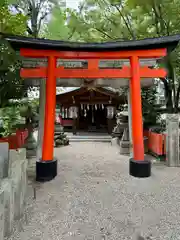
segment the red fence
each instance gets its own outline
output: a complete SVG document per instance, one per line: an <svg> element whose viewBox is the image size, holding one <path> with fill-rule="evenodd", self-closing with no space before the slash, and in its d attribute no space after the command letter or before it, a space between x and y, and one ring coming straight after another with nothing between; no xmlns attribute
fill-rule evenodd
<svg viewBox="0 0 180 240"><path fill-rule="evenodd" d="M66 127L70 127L73 126L73 119L62 119L62 126Z"/></svg>
<svg viewBox="0 0 180 240"><path fill-rule="evenodd" d="M146 130L144 130L144 136L148 138L148 151L158 156L162 156L166 155L166 135L164 134L160 134L156 133ZM8 137L2 138L0 138L0 142L8 142L9 144L9 148L12 149L17 149L22 147L25 143L25 141L28 136L28 130L26 129L24 130L17 130L15 134ZM65 126L67 123L67 122L66 122ZM72 122L68 122L69 123L71 123Z"/></svg>
<svg viewBox="0 0 180 240"><path fill-rule="evenodd" d="M148 138L148 151L158 156L162 156L166 155L166 135L164 134L155 133L147 130L144 131L144 136Z"/></svg>
<svg viewBox="0 0 180 240"><path fill-rule="evenodd" d="M0 138L0 142L8 142L9 144L9 149L17 149L22 147L25 143L25 141L28 136L28 130L26 129L24 130L17 130L15 134L4 138Z"/></svg>
<svg viewBox="0 0 180 240"><path fill-rule="evenodd" d="M166 155L166 134L163 134L164 140L164 155Z"/></svg>

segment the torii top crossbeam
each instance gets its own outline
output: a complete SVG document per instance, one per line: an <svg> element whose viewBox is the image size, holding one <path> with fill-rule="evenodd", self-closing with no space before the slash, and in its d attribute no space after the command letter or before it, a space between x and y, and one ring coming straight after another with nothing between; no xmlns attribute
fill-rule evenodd
<svg viewBox="0 0 180 240"><path fill-rule="evenodd" d="M121 41L117 41L101 43L92 43L70 42L38 38L35 38L19 36L4 34L0 34L8 41L12 44L13 48L18 50L22 48L31 49L45 50L66 51L76 52L77 56L81 52L85 52L92 53L96 52L101 53L106 52L128 51L137 50L143 50L160 49L164 48L172 51L177 45L179 41L180 35L167 36L163 37L155 38L150 38L139 40ZM117 58L121 58L118 55ZM147 57L147 55L144 56ZM88 58L89 60L89 55Z"/></svg>
<svg viewBox="0 0 180 240"><path fill-rule="evenodd" d="M14 49L20 51L21 55L29 59L38 58L40 62L42 58L46 58L53 55L57 58L57 62L59 59L74 60L76 59L81 60L88 60L88 69L63 69L62 66L56 68L55 73L57 86L77 86L85 84L83 79L94 79L93 84L96 86L108 86L109 84L114 87L127 86L128 82L127 79L131 78L130 68L123 63L126 58L128 62L131 55L137 55L141 61L146 61L147 59L155 59L160 58L166 55L166 50L170 51L175 48L178 42L179 35L161 38L146 39L135 41L99 43L74 43L44 39L38 39L9 35L5 35L5 38L10 42ZM31 69L24 67L21 72L21 76L28 80L24 83L37 86L39 83L38 79L47 77L46 74L47 72L45 66L41 64L37 65L36 68ZM153 79L156 77L164 77L165 73L164 69L153 69L145 65L140 70L141 82L142 86L148 86L153 84ZM122 65L122 69L99 69L98 64L102 59L111 60L117 60L121 59ZM121 81L111 81L108 79L114 80L121 79ZM103 77L104 81L100 81Z"/></svg>
<svg viewBox="0 0 180 240"><path fill-rule="evenodd" d="M42 159L37 162L37 180L45 180L54 178L57 173L57 162L53 156L54 132L54 127L56 96L56 78L64 78L68 80L70 78L85 78L89 79L99 78L104 79L109 78L113 79L122 78L126 78L130 79L130 88L132 111L132 127L133 149L133 159L130 160L130 174L137 177L146 177L150 176L151 170L151 164L144 159L144 150L141 97L141 91L140 78L150 78L165 77L167 72L163 69L157 69L149 68L149 66L140 66L139 60L148 58L153 59L161 58L166 56L168 51L172 51L177 45L180 39L180 35L157 38L139 40L135 41L120 41L104 43L77 43L42 39L38 39L16 36L4 35L4 37L12 46L16 50L20 51L21 56L35 58L48 58L48 66L44 67L37 66L35 69L21 69L21 76L25 78L29 77L34 78L46 78L46 102L45 113L44 134L42 152ZM88 64L86 69L66 69L63 67L57 67L57 59L75 59L88 60ZM129 59L130 63L130 67L124 66L120 69L99 69L99 61L103 59Z"/></svg>

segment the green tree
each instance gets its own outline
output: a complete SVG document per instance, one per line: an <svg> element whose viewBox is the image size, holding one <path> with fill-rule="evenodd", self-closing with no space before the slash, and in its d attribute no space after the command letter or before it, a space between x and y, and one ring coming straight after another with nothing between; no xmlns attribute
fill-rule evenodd
<svg viewBox="0 0 180 240"><path fill-rule="evenodd" d="M21 35L24 35L26 28L25 22L26 22L28 18L24 15L20 13L13 13L10 9L11 3L13 2L5 0L1 0L0 5L0 32L3 33L9 33Z"/></svg>
<svg viewBox="0 0 180 240"><path fill-rule="evenodd" d="M143 88L142 91L142 106L144 122L144 128L147 128L151 126L155 126L160 117L160 113L157 111L156 104L156 96L157 92L156 90L156 86L153 86L149 88Z"/></svg>
<svg viewBox="0 0 180 240"><path fill-rule="evenodd" d="M62 40L66 40L69 38L70 30L66 24L67 19L66 16L66 11L65 11L59 7L55 6L52 10L52 13L50 21L49 21L44 30L44 32L43 34L46 38L51 39L57 40L61 39Z"/></svg>
<svg viewBox="0 0 180 240"><path fill-rule="evenodd" d="M180 25L180 18L179 14L180 8L180 1L176 0L172 1L168 0L147 0L145 3L141 0L128 0L128 5L136 9L141 7L143 14L148 17L151 21L149 27L153 36L162 36L166 35L166 36L179 33ZM179 107L180 85L180 49L179 47L172 53L167 55L167 56L163 62L163 66L167 67L168 73L166 78L162 79L164 86L164 91L168 112L172 113L174 112L178 112Z"/></svg>
<svg viewBox="0 0 180 240"><path fill-rule="evenodd" d="M64 1L58 0L14 0L12 5L19 13L23 14L28 17L28 20L26 25L28 34L29 35L35 38L36 38L43 33L43 25L48 22L48 18L50 15L55 5L57 9L60 6L62 6L62 2Z"/></svg>
<svg viewBox="0 0 180 240"><path fill-rule="evenodd" d="M46 25L44 29L44 34L42 35L46 38L57 40L64 40L79 41L83 41L83 39L79 33L76 28L76 19L75 15L77 14L78 15L82 13L83 7L84 6L80 6L79 10L75 12L72 10L67 8L67 9L62 8L61 4L54 6L51 13L51 17L49 21ZM85 34L85 30L84 33L82 34Z"/></svg>
<svg viewBox="0 0 180 240"><path fill-rule="evenodd" d="M84 0L82 4L83 9L81 13L79 13L75 10L71 11L69 25L70 29L74 25L76 30L75 31L80 37L80 41L96 41L101 42L105 41L128 40L132 40L144 38L166 36L178 33L180 28L180 0L149 0L145 1L141 0ZM167 77L159 80L164 82L164 93L166 101L166 106L169 113L177 112L179 108L180 84L180 55L179 46L173 53L169 54L160 64L166 67L168 71Z"/></svg>
<svg viewBox="0 0 180 240"><path fill-rule="evenodd" d="M0 91L0 107L4 107L8 104L8 100L12 98L21 98L25 93L25 88L20 77L19 73L21 65L21 62L19 57L13 50L6 41L3 40L3 36L0 35ZM12 13L9 7L10 2L5 1L0 3L0 32L4 33L8 33L21 35L25 34L27 17L22 14L18 13Z"/></svg>

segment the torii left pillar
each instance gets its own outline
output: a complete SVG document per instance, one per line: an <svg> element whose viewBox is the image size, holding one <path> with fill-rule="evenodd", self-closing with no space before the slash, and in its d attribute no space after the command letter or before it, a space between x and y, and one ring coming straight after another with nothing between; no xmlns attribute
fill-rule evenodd
<svg viewBox="0 0 180 240"><path fill-rule="evenodd" d="M54 147L54 127L55 117L56 95L56 77L54 73L55 73L56 63L56 59L54 56L50 56L48 59L47 77L46 84L46 96L45 111L44 132L43 140L42 153L42 157L36 164L36 180L39 181L49 181L56 177L57 173L57 161L54 157L53 153Z"/></svg>

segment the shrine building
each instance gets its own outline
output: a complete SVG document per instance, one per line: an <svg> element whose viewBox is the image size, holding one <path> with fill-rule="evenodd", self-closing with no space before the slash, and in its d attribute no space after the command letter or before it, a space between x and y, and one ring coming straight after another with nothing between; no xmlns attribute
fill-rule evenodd
<svg viewBox="0 0 180 240"><path fill-rule="evenodd" d="M123 95L120 95L118 91L110 87L75 87L73 88L67 89L65 93L64 92L60 94L56 95L56 105L58 110L60 110L56 112L62 117L62 124L65 130L70 131L74 129L76 133L77 132L104 132L111 134L114 126L115 126L116 122L115 114L119 107L126 103L127 103L127 97ZM76 109L76 113L73 117L73 113L71 110L75 107Z"/></svg>

